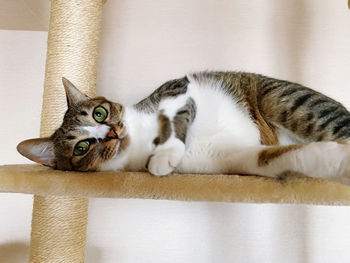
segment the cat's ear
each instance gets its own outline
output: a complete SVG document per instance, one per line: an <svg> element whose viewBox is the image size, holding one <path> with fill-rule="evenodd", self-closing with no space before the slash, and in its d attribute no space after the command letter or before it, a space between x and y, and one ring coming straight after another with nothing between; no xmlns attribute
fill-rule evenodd
<svg viewBox="0 0 350 263"><path fill-rule="evenodd" d="M68 107L81 101L89 99L89 97L83 93L77 88L67 79L63 77L62 80L63 85L65 89L67 99Z"/></svg>
<svg viewBox="0 0 350 263"><path fill-rule="evenodd" d="M31 160L40 164L51 167L55 167L56 165L56 158L55 156L53 143L51 139L49 138L39 138L35 139L31 139L23 141L17 145L17 149L19 153Z"/></svg>

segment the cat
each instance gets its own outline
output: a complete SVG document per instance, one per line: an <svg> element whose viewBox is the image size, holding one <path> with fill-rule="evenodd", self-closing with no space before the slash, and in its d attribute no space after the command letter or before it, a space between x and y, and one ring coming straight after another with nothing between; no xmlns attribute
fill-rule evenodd
<svg viewBox="0 0 350 263"><path fill-rule="evenodd" d="M44 165L63 170L86 171L149 171L152 175L163 176L173 172L182 173L217 173L255 175L275 177L290 173L296 173L311 177L324 178L350 185L350 114L342 104L318 92L298 84L252 73L236 72L199 72L166 82L147 97L134 105L126 106L110 101L103 97L90 98L81 92L68 79L62 78L67 97L68 108L65 114L62 125L48 138L40 138L23 141L17 147L18 151L29 159Z"/></svg>

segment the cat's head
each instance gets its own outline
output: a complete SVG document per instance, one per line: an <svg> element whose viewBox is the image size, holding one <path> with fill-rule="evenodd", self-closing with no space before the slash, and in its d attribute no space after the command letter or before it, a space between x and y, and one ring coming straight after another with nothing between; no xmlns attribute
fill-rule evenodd
<svg viewBox="0 0 350 263"><path fill-rule="evenodd" d="M125 108L120 104L111 102L103 97L90 98L81 92L67 79L63 78L62 81L66 92L68 108L66 112L61 126L49 138L39 138L22 141L17 147L17 150L24 156L38 163L62 170L95 171L99 169L103 163L117 156L127 149L129 141L124 121Z"/></svg>

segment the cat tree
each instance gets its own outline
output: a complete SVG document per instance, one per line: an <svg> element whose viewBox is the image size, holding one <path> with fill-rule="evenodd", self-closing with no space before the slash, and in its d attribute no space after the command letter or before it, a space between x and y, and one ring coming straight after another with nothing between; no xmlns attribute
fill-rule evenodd
<svg viewBox="0 0 350 263"><path fill-rule="evenodd" d="M306 178L296 178L286 181L250 176L220 175L175 175L159 178L146 173L114 173L110 172L86 173L57 171L37 165L0 165L0 192L6 192L34 194L34 200L30 252L30 262L84 262L84 258L89 197L142 198L193 201L210 201L264 203L288 203L338 205L350 205L350 188L339 184L321 180ZM49 32L40 136L49 136L60 125L66 106L66 100L61 81L62 76L69 78L84 92L91 96L95 96L98 48L103 0L51 0L51 14Z"/></svg>

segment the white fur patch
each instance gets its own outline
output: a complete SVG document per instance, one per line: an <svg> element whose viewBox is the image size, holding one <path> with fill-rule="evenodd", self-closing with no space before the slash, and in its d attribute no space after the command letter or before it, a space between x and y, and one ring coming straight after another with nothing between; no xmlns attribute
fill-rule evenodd
<svg viewBox="0 0 350 263"><path fill-rule="evenodd" d="M106 125L101 125L97 126L82 126L81 128L89 133L89 136L93 137L97 139L103 139L106 137L110 130L110 127Z"/></svg>
<svg viewBox="0 0 350 263"><path fill-rule="evenodd" d="M169 117L169 119L173 119L179 109L185 105L188 98L189 98L188 93L186 93L173 98L167 98L161 101L159 105L159 110L163 110L165 115Z"/></svg>
<svg viewBox="0 0 350 263"><path fill-rule="evenodd" d="M306 142L300 138L299 137L288 130L284 128L277 125L276 124L277 128L279 143L281 145L287 145L304 143Z"/></svg>

